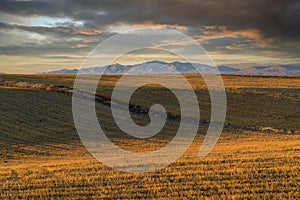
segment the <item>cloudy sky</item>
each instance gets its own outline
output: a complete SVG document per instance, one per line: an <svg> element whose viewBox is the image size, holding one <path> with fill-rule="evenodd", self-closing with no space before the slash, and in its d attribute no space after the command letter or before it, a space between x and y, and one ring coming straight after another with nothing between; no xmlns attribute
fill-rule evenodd
<svg viewBox="0 0 300 200"><path fill-rule="evenodd" d="M203 46L218 65L228 65L240 68L255 65L300 63L300 0L233 0L229 1L219 0L157 0L153 1L145 0L44 0L37 1L23 0L14 1L1 0L0 13L0 72L11 73L30 73L55 70L65 68L78 68L88 53L100 42L113 35L134 28L148 27L156 30L164 28L169 28L183 32L196 40ZM142 51L135 54L137 60L130 60L130 62L139 62L143 58L168 61L172 58L152 51ZM170 40L168 45L173 45L175 49L186 44ZM116 45L109 53L113 54Z"/></svg>

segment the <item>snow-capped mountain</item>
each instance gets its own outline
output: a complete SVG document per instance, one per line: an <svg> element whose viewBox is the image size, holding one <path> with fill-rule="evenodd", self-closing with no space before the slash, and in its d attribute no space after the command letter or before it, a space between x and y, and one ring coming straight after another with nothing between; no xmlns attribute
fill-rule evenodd
<svg viewBox="0 0 300 200"><path fill-rule="evenodd" d="M235 72L239 70L237 69L226 66L221 66L217 68L215 67L207 65L202 64L194 63L193 64L189 63L174 62L168 63L160 61L149 61L151 62L140 63L142 64L128 65L114 64L103 67L96 67L84 68L79 70L75 69L70 70L64 69L56 71L45 72L42 74L75 74L79 73L86 74L96 74L100 73L111 74L125 74L123 73L132 74L173 74L177 73L186 74L195 74L200 72L210 74L218 73L217 69L219 69L220 73L224 73L225 74Z"/></svg>
<svg viewBox="0 0 300 200"><path fill-rule="evenodd" d="M139 64L129 65L114 64L103 67L96 67L84 68L79 70L75 69L67 70L69 69L64 69L56 71L45 72L42 74L75 74L79 73L84 74L101 74L99 73L111 74L173 74L179 73L183 74L195 74L199 72L205 74L214 74L219 73L224 74L243 75L266 76L300 76L300 64L288 65L261 66L255 66L242 69L239 69L227 66L218 66L217 68L212 66L196 63L184 63L175 61L170 63L159 61L151 61L143 63Z"/></svg>

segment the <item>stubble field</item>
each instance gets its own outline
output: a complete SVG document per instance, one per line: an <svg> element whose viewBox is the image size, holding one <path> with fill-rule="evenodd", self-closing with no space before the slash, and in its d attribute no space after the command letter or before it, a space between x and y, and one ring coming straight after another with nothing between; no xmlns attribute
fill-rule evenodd
<svg viewBox="0 0 300 200"><path fill-rule="evenodd" d="M205 159L199 159L198 155L207 125L200 126L195 141L184 155L174 163L164 169L149 173L133 174L117 171L109 168L98 162L83 146L75 129L72 114L71 96L66 94L48 91L26 88L0 88L0 199L142 199L233 199L297 199L300 195L300 122L300 78L223 76L227 94L228 108L225 128L214 150ZM171 140L178 126L178 121L170 120L160 135L151 139L139 140L124 136L111 120L110 106L97 102L96 107L99 120L107 129L106 135L116 144L130 151L148 151L160 148ZM176 102L168 91L158 86L150 85L139 91L130 102L141 107L155 102L165 102L170 113L179 114ZM75 77L71 75L1 75L0 80L5 81L13 80L67 86L72 87ZM198 95L201 111L201 119L209 120L210 103L205 85L195 75L186 75ZM108 99L118 76L108 77L101 82L97 92ZM148 120L147 116L132 113L133 117L138 124L147 124ZM260 130L264 127L270 127L282 131L278 133ZM256 127L248 131L247 127Z"/></svg>

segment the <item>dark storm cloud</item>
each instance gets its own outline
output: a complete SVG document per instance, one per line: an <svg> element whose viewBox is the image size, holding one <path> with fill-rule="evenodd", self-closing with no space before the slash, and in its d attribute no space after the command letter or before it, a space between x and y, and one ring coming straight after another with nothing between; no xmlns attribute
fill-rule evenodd
<svg viewBox="0 0 300 200"><path fill-rule="evenodd" d="M52 27L36 26L26 26L22 25L10 24L0 22L0 30L11 29L17 29L25 31L38 33L41 34L53 34L56 36L68 37L73 36L98 36L102 35L102 31L100 30L89 29L83 28L74 27L73 25L66 24L63 26Z"/></svg>
<svg viewBox="0 0 300 200"><path fill-rule="evenodd" d="M236 53L270 52L269 50L287 53L295 57L299 56L300 47L300 1L294 0L233 0L229 1L219 0L165 0L161 1L133 0L65 0L15 1L1 0L0 13L9 13L8 17L18 16L35 18L41 16L61 18L66 17L71 21L57 21L51 26L44 26L29 24L13 24L13 20L0 18L0 31L4 32L8 30L32 32L45 36L49 43L41 45L39 41L35 44L16 44L12 46L3 44L0 48L0 55L29 55L53 53L78 53L90 50L99 42L113 34L107 31L107 26L117 23L134 24L141 24L148 23L170 25L179 25L187 27L186 33L197 38L204 39L200 41L207 50L231 54ZM73 36L83 41L71 41ZM93 42L83 42L89 40Z"/></svg>
<svg viewBox="0 0 300 200"><path fill-rule="evenodd" d="M86 45L82 45L82 42L70 41L68 42L61 43L43 44L31 44L29 43L25 45L17 45L11 46L13 45L7 46L0 46L0 55L4 55L25 56L30 56L45 55L61 53L73 53L73 54L85 52L89 52L91 49L90 47Z"/></svg>
<svg viewBox="0 0 300 200"><path fill-rule="evenodd" d="M160 24L177 24L191 27L196 26L226 26L231 30L237 30L253 28L259 30L264 37L283 37L298 38L300 33L300 2L296 0L233 0L229 1L219 0L205 0L200 1L190 0L170 0L158 1L136 0L93 0L88 1L84 0L74 0L34 1L10 1L4 0L1 3L0 11L6 12L24 16L31 15L58 16L62 15L70 17L76 20L84 21L86 27L93 28L117 22L129 23L142 23L146 21L150 21Z"/></svg>
<svg viewBox="0 0 300 200"><path fill-rule="evenodd" d="M1 5L0 10L4 12L7 12L13 14L26 16L29 15L56 15L63 10L61 10L61 5L60 1L56 0L52 1L17 1L5 0L1 0Z"/></svg>

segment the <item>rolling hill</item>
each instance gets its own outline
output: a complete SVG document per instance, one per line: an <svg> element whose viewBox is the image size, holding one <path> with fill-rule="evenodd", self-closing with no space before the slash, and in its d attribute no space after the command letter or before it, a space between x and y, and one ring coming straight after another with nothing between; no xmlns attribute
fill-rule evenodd
<svg viewBox="0 0 300 200"><path fill-rule="evenodd" d="M211 153L203 159L199 159L198 154L203 139L204 127L199 126L199 133L186 153L180 158L166 168L152 172L139 174L119 172L106 166L94 158L85 148L77 134L72 115L72 97L65 93L27 88L0 87L0 136L0 199L172 199L226 199L230 198L241 199L298 199L299 193L299 151L300 137L299 133L280 133L229 129L225 128L218 143ZM228 95L228 110L227 121L232 124L247 124L299 130L299 78L285 77L252 77L223 75ZM117 145L129 151L136 152L145 152L155 150L170 142L177 130L179 121L169 119L161 133L157 136L141 140L123 134L113 121L109 106L97 102L95 106L99 123L105 130L108 137ZM38 83L70 86L74 80L75 75L0 75L0 81L26 81L30 83ZM162 88L155 87L147 89L146 98L140 98L142 94L133 97L133 101L143 100L143 104L156 99L161 103L164 98L169 105L174 107L174 99ZM205 116L209 106L207 96L196 75L185 75L196 88L200 98L201 115ZM117 80L117 76L105 76L103 82L104 89L98 92L104 95L108 95L112 84ZM137 124L147 124L149 119L140 114L131 113L134 120ZM131 166L136 163L127 163Z"/></svg>

